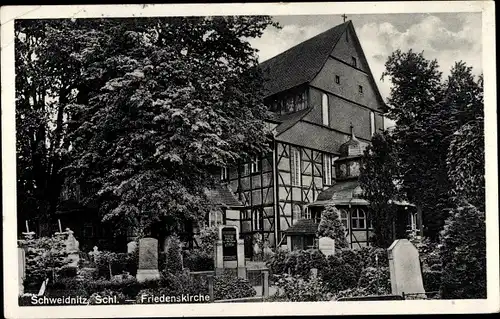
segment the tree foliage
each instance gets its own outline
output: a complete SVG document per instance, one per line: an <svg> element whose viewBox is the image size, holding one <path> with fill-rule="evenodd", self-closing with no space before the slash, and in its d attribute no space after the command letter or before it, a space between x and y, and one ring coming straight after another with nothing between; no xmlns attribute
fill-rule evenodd
<svg viewBox="0 0 500 319"><path fill-rule="evenodd" d="M397 184L399 176L397 154L395 149L396 147L394 139L388 131L384 131L376 134L372 137L372 143L366 148L362 162L359 179L360 185L363 190L363 196L370 204L370 216L372 221L374 238L373 239L374 246L387 248L392 242L394 236L392 226L395 221L396 210L390 201L397 199L400 195L397 188Z"/></svg>
<svg viewBox="0 0 500 319"><path fill-rule="evenodd" d="M274 23L265 16L116 19L16 20L16 78L19 176L18 191L21 211L28 210L34 215L54 213L58 202L62 185L67 177L81 187L83 203L98 202L104 220L125 227L132 225L147 233L183 231L182 226L197 222L208 208L204 203L204 189L211 186L213 173L220 167L265 151L268 139L262 119L265 113L261 91L261 74L257 67L256 51L250 45L247 39L261 36L264 29ZM167 224L167 229L154 229L159 224Z"/></svg>
<svg viewBox="0 0 500 319"><path fill-rule="evenodd" d="M323 237L327 237L332 238L335 242L335 248L338 249L347 248L348 244L346 236L346 230L341 220L340 211L333 205L327 205L321 214L321 218L320 222L318 226L317 235L319 238Z"/></svg>
<svg viewBox="0 0 500 319"><path fill-rule="evenodd" d="M442 75L436 60L430 61L424 58L423 53L416 53L411 50L406 53L397 50L389 57L383 77L389 77L393 85L388 99L389 111L388 116L397 123L393 131L398 157L398 166L400 170L401 192L409 201L421 207L423 212L424 234L436 241L446 218L446 212L454 206L451 190L453 187L449 177L449 160L448 156L452 135L463 125L474 118L475 109L482 108L481 86L472 74L472 68L468 67L462 62L457 62L451 70L450 75L446 81L442 81Z"/></svg>
<svg viewBox="0 0 500 319"><path fill-rule="evenodd" d="M446 299L453 299L486 298L486 232L485 215L474 206L468 205L456 209L452 211L441 234L440 256L443 269L441 288L442 297Z"/></svg>

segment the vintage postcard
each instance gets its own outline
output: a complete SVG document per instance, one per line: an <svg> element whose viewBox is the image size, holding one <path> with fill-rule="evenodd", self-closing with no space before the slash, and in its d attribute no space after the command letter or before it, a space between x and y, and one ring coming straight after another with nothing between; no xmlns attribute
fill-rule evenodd
<svg viewBox="0 0 500 319"><path fill-rule="evenodd" d="M2 161L5 306L6 318L146 317L453 313L499 312L499 277L495 29L493 1L414 2L125 5L10 6L1 8Z"/></svg>

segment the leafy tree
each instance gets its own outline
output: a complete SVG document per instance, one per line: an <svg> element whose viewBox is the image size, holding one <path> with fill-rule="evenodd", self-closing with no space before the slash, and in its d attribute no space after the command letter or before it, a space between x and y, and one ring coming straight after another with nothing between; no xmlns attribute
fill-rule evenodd
<svg viewBox="0 0 500 319"><path fill-rule="evenodd" d="M443 269L441 288L442 298L450 299L486 298L486 233L485 214L472 205L467 205L453 210L450 217L446 221L445 227L441 233L441 237L440 256Z"/></svg>
<svg viewBox="0 0 500 319"><path fill-rule="evenodd" d="M447 155L448 175L453 187L452 194L456 202L466 202L471 204L476 207L481 211L485 211L485 155L484 132L484 121L483 80L481 75L476 83L472 78L471 80L470 69L467 69L467 88L471 88L471 94L466 96L462 102L457 104L457 115L456 116L458 124L464 123L452 136ZM462 107L461 111L458 107Z"/></svg>
<svg viewBox="0 0 500 319"><path fill-rule="evenodd" d="M411 202L422 208L424 220L424 233L433 240L437 240L439 232L443 227L447 211L454 206L451 190L452 186L448 172L447 155L453 133L474 117L474 111L481 103L481 89L471 73L472 68L468 67L462 62L455 63L446 82L442 82L439 66L436 60L430 61L425 59L422 53L417 54L411 50L404 54L398 50L391 55L386 63L386 69L382 77L388 76L393 84L388 102L389 106L388 116L396 122L394 135L399 162L401 185L401 193Z"/></svg>
<svg viewBox="0 0 500 319"><path fill-rule="evenodd" d="M320 222L318 226L317 235L319 238L324 237L328 237L334 239L335 243L335 248L337 249L348 248L348 243L346 237L346 230L341 220L340 211L333 205L327 205L321 214L321 218Z"/></svg>
<svg viewBox="0 0 500 319"><path fill-rule="evenodd" d="M70 131L72 163L64 170L82 184L90 184L99 191L85 195L85 201L98 200L104 221L113 222L122 231L129 225L135 226L145 233L162 237L171 233L183 231L192 224L196 224L210 208L206 205L204 189L213 185L213 175L220 167L265 151L268 140L263 120L265 113L261 91L261 77L255 53L246 39L260 36L265 28L273 23L269 17L225 17L158 18L138 19L109 19L103 22L107 28L95 28L86 32L87 43L74 53L82 65L86 88L80 92L83 98L73 105L69 126Z"/></svg>
<svg viewBox="0 0 500 319"><path fill-rule="evenodd" d="M71 30L74 26L70 20L22 20L15 20L15 56L16 82L15 86L16 102L17 181L18 217L20 221L19 225L24 225L24 220L33 219L43 221L56 210L64 179L60 173L60 168L64 166L68 159L67 153L69 145L65 120L69 113L69 105L76 98L75 91L81 78L80 65L72 54L80 44L82 39L73 35Z"/></svg>
<svg viewBox="0 0 500 319"><path fill-rule="evenodd" d="M173 235L169 237L169 239L166 254L166 261L165 270L168 272L175 273L183 271L182 251L181 244L179 239L177 235Z"/></svg>
<svg viewBox="0 0 500 319"><path fill-rule="evenodd" d="M387 248L392 243L394 236L392 226L396 218L396 210L394 205L391 205L390 201L395 199L399 196L396 184L399 176L398 169L398 162L395 141L388 131L375 134L372 138L372 142L365 151L361 166L359 179L360 185L363 190L363 196L370 204L370 217L372 221L374 237L373 242L375 246Z"/></svg>

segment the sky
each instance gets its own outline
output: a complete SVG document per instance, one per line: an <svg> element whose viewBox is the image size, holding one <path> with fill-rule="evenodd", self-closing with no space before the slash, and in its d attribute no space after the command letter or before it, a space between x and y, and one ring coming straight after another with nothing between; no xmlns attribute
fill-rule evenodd
<svg viewBox="0 0 500 319"><path fill-rule="evenodd" d="M465 61L468 65L473 67L474 74L479 75L482 71L482 28L481 13L415 13L411 14L347 14L347 19L352 21L356 32L382 96L387 99L390 91L390 80L380 80L388 56L394 51L398 49L405 51L412 49L418 52L424 51L424 57L428 59L437 59L444 78L448 76L450 68L454 65L455 61ZM295 45L343 22L342 13L336 15L290 16L274 16L274 20L280 23L282 30L271 27L267 28L261 38L252 39L251 43L259 52L259 62L264 61L288 49Z"/></svg>

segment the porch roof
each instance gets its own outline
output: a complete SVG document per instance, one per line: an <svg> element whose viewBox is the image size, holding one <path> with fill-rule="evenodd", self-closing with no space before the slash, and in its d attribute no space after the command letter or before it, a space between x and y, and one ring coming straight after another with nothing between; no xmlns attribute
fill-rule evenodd
<svg viewBox="0 0 500 319"><path fill-rule="evenodd" d="M238 200L227 186L228 185L216 185L214 188L206 190L205 192L210 202L216 205L220 205L227 208L240 208L244 205Z"/></svg>
<svg viewBox="0 0 500 319"><path fill-rule="evenodd" d="M303 219L299 220L293 225L286 230L284 231L287 235L300 234L298 235L316 234L318 227L319 224L314 221L315 220L309 219Z"/></svg>

